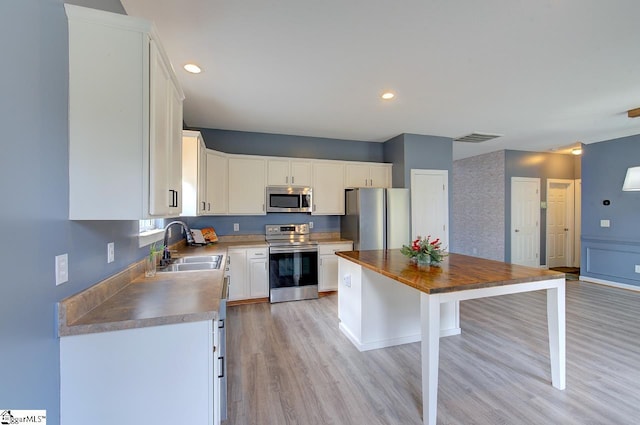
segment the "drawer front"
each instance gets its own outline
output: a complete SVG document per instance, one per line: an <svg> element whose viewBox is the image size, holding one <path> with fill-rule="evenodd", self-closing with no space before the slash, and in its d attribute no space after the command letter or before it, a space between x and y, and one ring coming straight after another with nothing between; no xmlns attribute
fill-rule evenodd
<svg viewBox="0 0 640 425"><path fill-rule="evenodd" d="M352 251L352 243L340 243L338 244L320 244L318 248L319 255L325 255L332 254L339 251Z"/></svg>
<svg viewBox="0 0 640 425"><path fill-rule="evenodd" d="M247 258L251 259L260 258L268 258L268 249L266 248L252 248L246 250L247 254Z"/></svg>

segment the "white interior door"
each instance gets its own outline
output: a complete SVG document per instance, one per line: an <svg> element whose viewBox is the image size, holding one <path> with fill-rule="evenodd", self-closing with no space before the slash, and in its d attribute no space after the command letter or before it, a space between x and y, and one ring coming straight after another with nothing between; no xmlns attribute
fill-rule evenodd
<svg viewBox="0 0 640 425"><path fill-rule="evenodd" d="M548 179L547 184L547 263L548 268L555 267L564 267L571 266L573 262L574 216L574 180Z"/></svg>
<svg viewBox="0 0 640 425"><path fill-rule="evenodd" d="M511 263L535 267L539 267L540 235L540 230L539 226L540 218L540 178L534 178L512 177L511 182Z"/></svg>
<svg viewBox="0 0 640 425"><path fill-rule="evenodd" d="M443 247L447 249L449 244L448 223L448 170L419 170L411 169L411 212L412 218L411 229L412 227L411 237L414 238L419 235L425 237L431 234L432 240L439 237L443 242Z"/></svg>

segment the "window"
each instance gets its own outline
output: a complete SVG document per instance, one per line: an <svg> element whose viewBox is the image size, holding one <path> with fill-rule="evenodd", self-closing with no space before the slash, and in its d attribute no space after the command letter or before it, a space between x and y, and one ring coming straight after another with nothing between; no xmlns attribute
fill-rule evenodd
<svg viewBox="0 0 640 425"><path fill-rule="evenodd" d="M149 220L139 220L139 227L138 231L139 247L143 247L163 239L164 233L163 228L164 224L164 220L158 220L153 219Z"/></svg>

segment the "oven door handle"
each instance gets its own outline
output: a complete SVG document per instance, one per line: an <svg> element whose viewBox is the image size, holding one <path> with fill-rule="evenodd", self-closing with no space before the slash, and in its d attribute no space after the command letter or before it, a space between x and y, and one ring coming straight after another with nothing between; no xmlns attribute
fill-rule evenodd
<svg viewBox="0 0 640 425"><path fill-rule="evenodd" d="M280 247L270 247L269 250L270 253L289 253L310 252L317 252L317 249L318 250L316 246L306 247L284 246Z"/></svg>

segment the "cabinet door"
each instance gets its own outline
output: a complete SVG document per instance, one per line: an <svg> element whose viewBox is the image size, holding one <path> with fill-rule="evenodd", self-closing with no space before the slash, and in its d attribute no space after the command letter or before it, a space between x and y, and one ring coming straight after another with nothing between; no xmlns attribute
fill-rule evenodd
<svg viewBox="0 0 640 425"><path fill-rule="evenodd" d="M168 144L169 148L168 159L169 189L175 191L175 201L170 204L170 215L179 215L182 210L183 193L182 190L182 132L183 112L181 95L175 87L171 78L168 79L169 89L169 120L170 126L168 135L169 139Z"/></svg>
<svg viewBox="0 0 640 425"><path fill-rule="evenodd" d="M170 188L172 180L169 158L173 148L170 144L171 123L170 116L170 103L173 95L170 91L170 80L169 71L152 39L150 45L150 115L149 168L149 214L155 216L162 216L170 214L172 206L176 204L175 198L176 196L175 189Z"/></svg>
<svg viewBox="0 0 640 425"><path fill-rule="evenodd" d="M214 151L207 150L206 171L207 178L206 214L226 214L228 209L228 163L226 157Z"/></svg>
<svg viewBox="0 0 640 425"><path fill-rule="evenodd" d="M267 160L268 171L267 184L270 185L279 185L286 186L291 184L290 180L289 165L289 160Z"/></svg>
<svg viewBox="0 0 640 425"><path fill-rule="evenodd" d="M266 256L262 258L253 258L249 260L249 296L252 298L261 298L269 296L268 281L268 262Z"/></svg>
<svg viewBox="0 0 640 425"><path fill-rule="evenodd" d="M229 214L260 215L266 214L265 203L266 162L264 159L231 157L228 162L229 170Z"/></svg>
<svg viewBox="0 0 640 425"><path fill-rule="evenodd" d="M370 173L368 164L355 164L351 163L346 165L345 178L346 176L346 187L370 187Z"/></svg>
<svg viewBox="0 0 640 425"><path fill-rule="evenodd" d="M208 210L207 209L211 204L207 197L208 194L207 189L207 152L203 141L200 140L198 152L197 189L197 196L198 214L206 214Z"/></svg>
<svg viewBox="0 0 640 425"><path fill-rule="evenodd" d="M386 188L391 187L391 167L388 165L381 165L377 166L373 164L370 168L370 182L372 187Z"/></svg>
<svg viewBox="0 0 640 425"><path fill-rule="evenodd" d="M318 291L334 291L338 290L338 257L332 254L330 255L325 255L319 256L319 286Z"/></svg>
<svg viewBox="0 0 640 425"><path fill-rule="evenodd" d="M311 162L295 161L291 161L290 166L291 184L297 186L312 186L312 166Z"/></svg>
<svg viewBox="0 0 640 425"><path fill-rule="evenodd" d="M313 163L313 215L344 215L344 166L342 163L324 162Z"/></svg>
<svg viewBox="0 0 640 425"><path fill-rule="evenodd" d="M209 321L200 321L79 335L60 338L60 388L61 398L60 409L66 425L90 424L94 425L129 424L162 424L166 423L211 424L211 417L215 410L214 387L212 373L215 367L213 347L213 323ZM179 410L180 422L167 420L167 410L158 406L170 406Z"/></svg>
<svg viewBox="0 0 640 425"><path fill-rule="evenodd" d="M229 300L235 300L246 299L248 296L246 281L247 281L246 268L246 249L228 249L229 263L228 261L229 269Z"/></svg>

